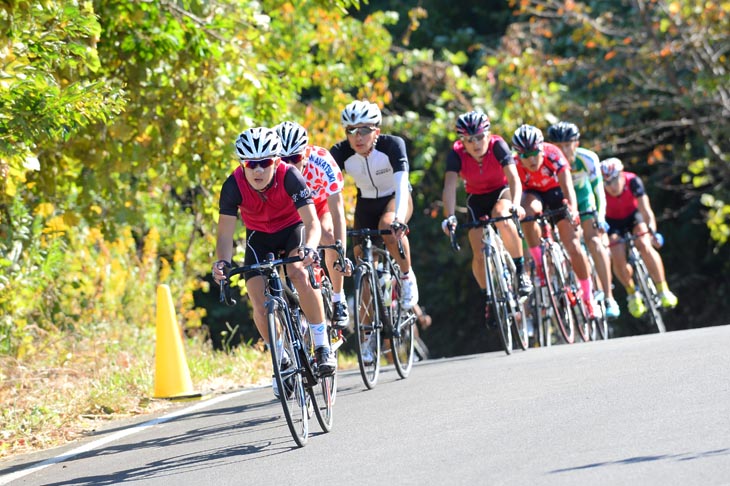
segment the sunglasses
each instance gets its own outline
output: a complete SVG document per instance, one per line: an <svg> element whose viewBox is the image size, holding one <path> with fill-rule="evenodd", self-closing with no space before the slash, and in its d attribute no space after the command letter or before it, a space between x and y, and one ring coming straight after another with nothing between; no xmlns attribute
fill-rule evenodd
<svg viewBox="0 0 730 486"><path fill-rule="evenodd" d="M370 126L369 126L367 127L361 127L347 128L346 131L349 135L356 135L365 136L370 134L376 130L378 128Z"/></svg>
<svg viewBox="0 0 730 486"><path fill-rule="evenodd" d="M522 158L527 158L537 156L540 152L540 150L534 150L536 151L525 152L521 154L520 154Z"/></svg>
<svg viewBox="0 0 730 486"><path fill-rule="evenodd" d="M287 156L282 156L281 159L285 162L292 165L299 163L304 157L304 153L300 153Z"/></svg>
<svg viewBox="0 0 730 486"><path fill-rule="evenodd" d="M466 142L473 143L480 141L481 141L486 137L486 133L482 133L478 134L466 137L467 136L460 136L461 140Z"/></svg>
<svg viewBox="0 0 730 486"><path fill-rule="evenodd" d="M241 161L242 165L246 168L251 169L255 169L259 167L263 168L267 168L273 165L276 159L274 158L265 158L267 159L253 160L245 160Z"/></svg>
<svg viewBox="0 0 730 486"><path fill-rule="evenodd" d="M615 183L619 180L619 176L618 176L613 177L613 178L605 180L604 183L606 185L611 185Z"/></svg>

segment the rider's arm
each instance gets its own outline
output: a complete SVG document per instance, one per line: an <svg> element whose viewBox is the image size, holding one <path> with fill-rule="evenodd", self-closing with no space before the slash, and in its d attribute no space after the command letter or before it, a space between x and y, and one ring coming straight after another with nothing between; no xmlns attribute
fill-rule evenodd
<svg viewBox="0 0 730 486"><path fill-rule="evenodd" d="M329 209L333 220L333 231L335 240L341 241L343 248L343 254L346 254L346 223L343 198L341 192L330 195L327 200Z"/></svg>
<svg viewBox="0 0 730 486"><path fill-rule="evenodd" d="M305 233L305 239L304 246L312 249L316 249L319 243L321 235L321 227L313 204L306 204L297 209L304 225Z"/></svg>
<svg viewBox="0 0 730 486"><path fill-rule="evenodd" d="M650 201L648 196L645 194L637 198L638 204L638 208L644 220L653 234L657 229L655 215L651 207Z"/></svg>
<svg viewBox="0 0 730 486"><path fill-rule="evenodd" d="M401 223L406 223L408 207L409 188L408 171L394 172L395 184L395 219Z"/></svg>
<svg viewBox="0 0 730 486"><path fill-rule="evenodd" d="M458 173L453 171L446 171L444 179L444 185L442 194L443 206L443 213L446 218L455 214L456 200L456 194L458 183Z"/></svg>
<svg viewBox="0 0 730 486"><path fill-rule="evenodd" d="M567 200L570 210L573 214L577 214L577 203L576 196L571 176L570 169L566 167L564 170L559 171L557 175L559 183L561 187L564 197Z"/></svg>
<svg viewBox="0 0 730 486"><path fill-rule="evenodd" d="M521 207L522 189L521 181L515 164L509 164L502 167L507 178L508 183L512 200L513 207L517 209Z"/></svg>

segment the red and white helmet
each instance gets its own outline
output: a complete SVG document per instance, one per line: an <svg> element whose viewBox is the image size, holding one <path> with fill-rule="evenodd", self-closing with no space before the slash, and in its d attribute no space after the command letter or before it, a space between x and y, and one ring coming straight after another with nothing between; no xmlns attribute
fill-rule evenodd
<svg viewBox="0 0 730 486"><path fill-rule="evenodd" d="M459 136L467 136L479 134L489 130L490 126L490 121L487 115L483 113L475 111L470 111L472 112L465 113L459 116L456 123L456 130Z"/></svg>
<svg viewBox="0 0 730 486"><path fill-rule="evenodd" d="M611 180L617 177L624 168L621 160L614 157L603 160L600 165L604 180Z"/></svg>

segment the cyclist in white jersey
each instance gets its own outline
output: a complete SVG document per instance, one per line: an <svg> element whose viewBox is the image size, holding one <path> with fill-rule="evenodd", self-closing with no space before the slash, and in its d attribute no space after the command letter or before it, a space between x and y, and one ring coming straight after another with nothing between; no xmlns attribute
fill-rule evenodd
<svg viewBox="0 0 730 486"><path fill-rule="evenodd" d="M355 228L368 228L391 229L394 236L383 236L387 248L397 261L402 271L404 308L411 308L418 303L418 292L416 278L411 266L411 254L406 229L413 211L413 205L408 177L409 167L405 143L401 137L381 134L380 125L382 121L381 111L375 103L357 100L347 105L340 116L348 137L334 145L330 151L340 168L352 177L358 189L355 213ZM397 249L397 239L402 241L405 258L401 257Z"/></svg>
<svg viewBox="0 0 730 486"><path fill-rule="evenodd" d="M570 162L572 178L577 200L579 212L594 210L596 215L581 215L581 225L585 241L596 265L596 270L606 297L606 318L615 319L620 315L620 309L613 296L611 280L611 262L608 250L608 237L606 232L608 228L605 217L606 201L602 176L600 172L600 160L597 154L589 150L579 146L580 133L578 127L572 123L562 121L550 126L547 131L548 139L561 149L566 158Z"/></svg>

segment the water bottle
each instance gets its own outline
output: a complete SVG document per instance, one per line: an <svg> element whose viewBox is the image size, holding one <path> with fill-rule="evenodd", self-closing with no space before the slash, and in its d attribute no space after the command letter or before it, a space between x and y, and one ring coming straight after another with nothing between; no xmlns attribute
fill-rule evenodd
<svg viewBox="0 0 730 486"><path fill-rule="evenodd" d="M392 284L392 280L390 272L388 265L384 265L380 261L378 265L379 283L382 290L383 288L384 304L386 307L391 305L392 301L392 292L391 288Z"/></svg>
<svg viewBox="0 0 730 486"><path fill-rule="evenodd" d="M664 242L664 238L662 234L657 232L654 233L654 238L656 242L655 247L660 248L663 246Z"/></svg>

